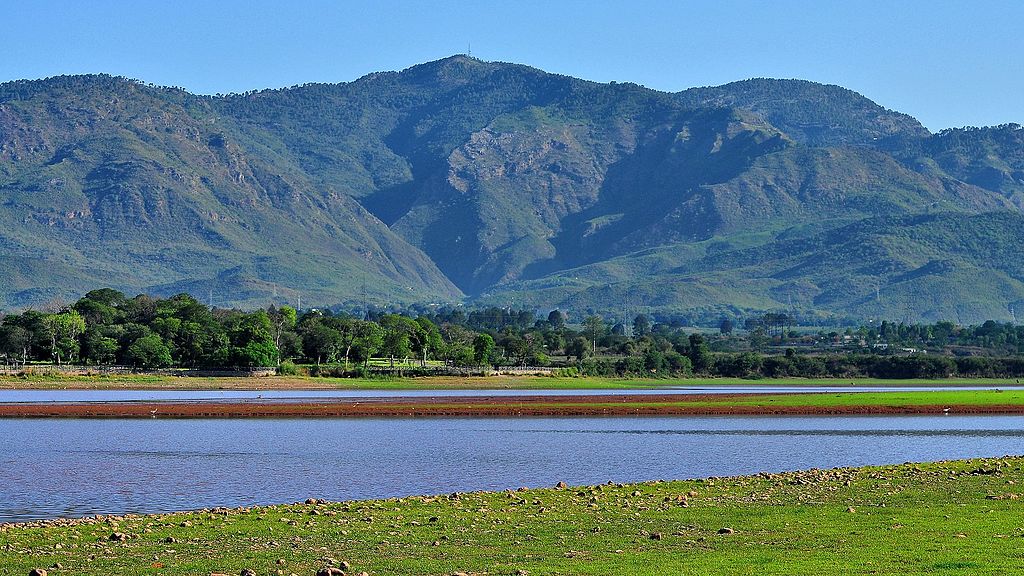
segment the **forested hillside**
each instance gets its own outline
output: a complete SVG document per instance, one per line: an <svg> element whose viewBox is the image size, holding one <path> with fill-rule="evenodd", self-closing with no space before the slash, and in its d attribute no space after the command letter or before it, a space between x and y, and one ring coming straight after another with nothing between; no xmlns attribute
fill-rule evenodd
<svg viewBox="0 0 1024 576"><path fill-rule="evenodd" d="M374 73L349 83L308 85L224 96L201 96L106 75L0 83L0 308L14 309L76 299L95 285L166 295L186 291L216 305L336 305L474 302L578 311L698 311L712 318L725 310L788 310L811 316L886 317L909 321L1009 319L1024 306L1024 273L1015 254L1024 234L1024 131L1016 124L930 133L910 116L886 109L848 89L799 80L757 79L669 94L626 83L599 84L516 65L455 56L396 72Z"/></svg>

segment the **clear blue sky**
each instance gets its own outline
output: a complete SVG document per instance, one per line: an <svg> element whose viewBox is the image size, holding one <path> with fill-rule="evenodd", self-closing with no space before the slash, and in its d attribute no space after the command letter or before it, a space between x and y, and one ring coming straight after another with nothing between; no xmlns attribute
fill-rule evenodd
<svg viewBox="0 0 1024 576"><path fill-rule="evenodd" d="M545 70L600 81L632 81L666 92L754 77L800 78L843 85L862 93L885 106L914 115L930 128L1024 122L1024 0L852 0L676 1L552 0L403 2L383 0L318 1L210 0L0 0L0 81L73 73L104 72L187 89L199 93L235 92L303 83L349 81L372 71L395 70L471 49L478 58L528 64Z"/></svg>

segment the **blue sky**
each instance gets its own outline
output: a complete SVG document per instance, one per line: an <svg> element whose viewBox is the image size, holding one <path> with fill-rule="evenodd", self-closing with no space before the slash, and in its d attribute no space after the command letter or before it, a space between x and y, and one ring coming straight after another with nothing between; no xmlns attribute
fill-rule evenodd
<svg viewBox="0 0 1024 576"><path fill-rule="evenodd" d="M400 69L471 49L474 57L532 65L545 70L600 81L630 81L668 92L754 77L799 78L842 85L862 93L885 106L914 115L931 129L1024 121L1024 3L1019 0L759 1L560 1L555 0L399 2L393 1L134 0L0 0L2 55L0 59L0 81L73 73L104 72L205 93L230 92L303 83L348 81L373 71Z"/></svg>

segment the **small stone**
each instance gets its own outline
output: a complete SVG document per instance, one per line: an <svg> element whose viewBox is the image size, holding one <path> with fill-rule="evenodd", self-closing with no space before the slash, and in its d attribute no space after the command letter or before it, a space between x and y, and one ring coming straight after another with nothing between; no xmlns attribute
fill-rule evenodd
<svg viewBox="0 0 1024 576"><path fill-rule="evenodd" d="M306 505L316 505L320 503L318 499L312 498L308 498L305 502Z"/></svg>
<svg viewBox="0 0 1024 576"><path fill-rule="evenodd" d="M343 576L345 575L344 571L339 568L335 567L326 567L317 571L316 576Z"/></svg>
<svg viewBox="0 0 1024 576"><path fill-rule="evenodd" d="M516 576L528 576L529 572L523 569L520 569L516 571Z"/></svg>
<svg viewBox="0 0 1024 576"><path fill-rule="evenodd" d="M855 513L856 511L856 509L855 508L851 506L852 507L848 507L846 511L849 513Z"/></svg>
<svg viewBox="0 0 1024 576"><path fill-rule="evenodd" d="M564 489L568 487L567 486L566 482L562 481L560 481L556 484L556 488L560 489Z"/></svg>
<svg viewBox="0 0 1024 576"><path fill-rule="evenodd" d="M244 569L240 572L240 576L257 576L256 572L254 570L250 569L246 568L248 569Z"/></svg>
<svg viewBox="0 0 1024 576"><path fill-rule="evenodd" d="M662 540L663 536L660 532L654 532L649 535L649 539L654 540L658 540L658 541Z"/></svg>
<svg viewBox="0 0 1024 576"><path fill-rule="evenodd" d="M727 527L723 527L718 530L717 533L721 535L729 535L734 534L734 530L731 528Z"/></svg>
<svg viewBox="0 0 1024 576"><path fill-rule="evenodd" d="M47 571L44 569L39 568L35 568L29 572L29 576L47 576Z"/></svg>
<svg viewBox="0 0 1024 576"><path fill-rule="evenodd" d="M119 532L114 532L109 535L108 540L118 542L124 542L129 538L126 534Z"/></svg>
<svg viewBox="0 0 1024 576"><path fill-rule="evenodd" d="M351 567L350 563L346 561L341 561L343 562L340 562L339 566L343 571L347 571L351 569Z"/></svg>
<svg viewBox="0 0 1024 576"><path fill-rule="evenodd" d="M177 539L171 536L167 536L163 541L165 543L174 544L172 543L176 543L179 541Z"/></svg>

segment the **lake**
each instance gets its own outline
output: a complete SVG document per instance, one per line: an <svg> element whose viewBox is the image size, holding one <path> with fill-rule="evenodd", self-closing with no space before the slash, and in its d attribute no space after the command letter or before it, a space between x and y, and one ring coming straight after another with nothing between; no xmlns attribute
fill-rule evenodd
<svg viewBox="0 0 1024 576"><path fill-rule="evenodd" d="M340 500L545 486L566 480L570 485L747 474L760 472L1019 454L1024 446L1024 416L947 416L546 418L520 418L159 420L0 419L0 522L97 514L145 513L213 507L294 502L311 497Z"/></svg>

